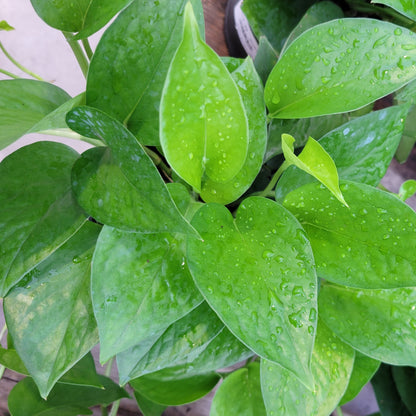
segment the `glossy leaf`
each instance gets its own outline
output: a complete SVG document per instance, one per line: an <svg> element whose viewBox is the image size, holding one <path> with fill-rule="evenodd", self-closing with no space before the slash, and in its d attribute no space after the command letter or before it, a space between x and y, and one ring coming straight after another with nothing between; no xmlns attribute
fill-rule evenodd
<svg viewBox="0 0 416 416"><path fill-rule="evenodd" d="M67 93L55 85L48 83L39 81L24 79L0 80L0 149L4 148L26 133L47 115L52 112L71 98Z"/></svg>
<svg viewBox="0 0 416 416"><path fill-rule="evenodd" d="M120 382L123 384L130 380L165 368L174 366L178 364L186 364L193 361L209 344L218 334L223 328L223 324L205 302L183 318L174 323L162 333L131 348L117 355L117 360L120 377Z"/></svg>
<svg viewBox="0 0 416 416"><path fill-rule="evenodd" d="M106 31L98 45L90 66L87 82L87 104L107 112L125 125L144 145L159 145L159 105L163 87L169 65L182 37L183 9L188 0L179 0L145 1L136 0L122 12ZM191 0L199 25L202 34L204 23L201 0Z"/></svg>
<svg viewBox="0 0 416 416"><path fill-rule="evenodd" d="M58 383L51 392L47 400L43 400L39 395L39 392L34 381L30 378L25 378L17 384L10 393L8 400L8 406L10 411L13 416L38 416L51 415L68 416L89 415L93 413L87 408L97 404L108 405L113 401L129 396L126 392L105 376L99 376L103 388L69 385Z"/></svg>
<svg viewBox="0 0 416 416"><path fill-rule="evenodd" d="M221 183L229 182L241 169L246 159L249 139L248 123L244 106L236 85L222 61L203 41L190 3L188 3L185 10L183 39L171 63L163 90L160 106L160 141L166 158L178 175L200 192L205 179Z"/></svg>
<svg viewBox="0 0 416 416"><path fill-rule="evenodd" d="M232 202L242 195L251 185L261 168L267 140L267 132L263 94L263 87L255 69L251 59L247 58L241 66L232 73L232 77L236 83L244 104L248 118L249 134L248 155L241 170L229 181L223 183L217 182L209 178L205 179L202 184L201 197L207 202L215 202L226 204Z"/></svg>
<svg viewBox="0 0 416 416"><path fill-rule="evenodd" d="M392 8L396 10L400 13L412 20L416 22L416 12L414 2L411 0L371 0L371 3L382 4L383 4Z"/></svg>
<svg viewBox="0 0 416 416"><path fill-rule="evenodd" d="M416 298L416 288L380 289L358 289L326 284L321 287L319 299L319 309L320 315L325 322L339 337L362 353L377 360L396 365L410 365L415 366L416 360L416 311L414 307Z"/></svg>
<svg viewBox="0 0 416 416"><path fill-rule="evenodd" d="M314 379L314 385L312 390L307 389L302 383L289 372L277 365L262 359L261 366L261 380L263 395L268 415L272 415L278 411L279 416L303 415L308 416L327 416L335 409L347 386L353 368L354 358L354 350L343 342L320 320L318 327L311 364L311 368Z"/></svg>
<svg viewBox="0 0 416 416"><path fill-rule="evenodd" d="M225 379L218 389L213 399L210 414L210 416L236 415L247 416L266 416L266 410L264 405L260 383L260 363L256 362L252 362L245 367L235 371Z"/></svg>
<svg viewBox="0 0 416 416"><path fill-rule="evenodd" d="M38 15L49 25L60 30L70 32L77 32L82 31L80 38L87 37L94 33L104 26L111 18L132 0L79 0L76 2L69 2L65 0L31 0L32 5Z"/></svg>
<svg viewBox="0 0 416 416"><path fill-rule="evenodd" d="M343 204L347 206L339 186L338 172L334 162L331 157L319 143L311 137L308 140L301 153L297 157L294 153L294 148L293 144L295 140L293 137L287 134L282 134L282 147L286 162L294 165L320 181L323 185L327 187L334 196Z"/></svg>
<svg viewBox="0 0 416 416"><path fill-rule="evenodd" d="M362 389L371 379L380 366L380 361L375 360L360 353L356 350L354 362L354 365L349 382L347 389L344 394L340 402L340 406L352 400L359 394Z"/></svg>
<svg viewBox="0 0 416 416"><path fill-rule="evenodd" d="M156 334L184 316L204 300L194 285L185 261L183 236L160 233L145 235L121 231L105 225L98 240L92 272L92 298L100 335L100 361L105 362L114 355L135 345L143 340Z"/></svg>
<svg viewBox="0 0 416 416"><path fill-rule="evenodd" d="M27 275L4 299L4 310L7 326L14 343L15 348L38 387L42 397L46 397L59 378L88 352L99 341L90 296L90 276L91 258L100 227L88 221L73 237Z"/></svg>
<svg viewBox="0 0 416 416"><path fill-rule="evenodd" d="M287 195L284 204L298 219L303 226L311 243L319 276L332 282L354 287L369 288L391 288L415 286L416 253L416 213L395 196L365 185L351 182L344 182L340 187L350 208L343 207L322 185L316 183L303 186Z"/></svg>
<svg viewBox="0 0 416 416"><path fill-rule="evenodd" d="M232 333L257 354L280 364L308 382L309 372L309 363L316 325L316 281L313 259L309 244L300 225L284 208L268 199L253 197L245 200L239 207L235 221L226 207L215 204L204 205L195 215L192 222L204 240L188 239L187 255L190 271L198 287L208 302Z"/></svg>
<svg viewBox="0 0 416 416"><path fill-rule="evenodd" d="M402 400L412 415L416 414L416 401L414 391L415 393L416 381L416 375L414 367L403 367L391 366L392 373L397 389Z"/></svg>
<svg viewBox="0 0 416 416"><path fill-rule="evenodd" d="M163 370L156 373L149 374L139 378L129 381L132 387L147 399L159 404L166 406L176 406L192 402L201 398L210 392L220 380L220 376L214 372L210 373L174 379L163 377L164 372Z"/></svg>
<svg viewBox="0 0 416 416"><path fill-rule="evenodd" d="M255 67L264 85L265 84L269 75L276 63L278 59L278 54L270 43L265 36L260 36L258 48L254 61Z"/></svg>
<svg viewBox="0 0 416 416"><path fill-rule="evenodd" d="M111 151L98 148L92 149L81 156L74 167L73 174L73 187L80 204L88 213L101 222L122 229L147 233L152 232L178 232L195 234L194 230L182 216L174 203L157 169L135 137L118 122L99 110L87 107L80 107L68 113L67 122L71 129L84 136L104 141L110 147ZM125 205L120 213L120 204Z"/></svg>
<svg viewBox="0 0 416 416"><path fill-rule="evenodd" d="M293 42L278 62L270 75L265 88L265 98L271 117L284 118L295 118L310 117L350 111L364 106L398 89L416 77L416 36L413 32L390 23L373 19L359 18L350 18L323 23L305 32ZM300 62L298 56L302 57Z"/></svg>
<svg viewBox="0 0 416 416"><path fill-rule="evenodd" d="M340 179L349 180L370 185L377 186L385 174L400 141L403 131L407 110L407 106L394 106L378 111L372 112L366 115L352 120L326 134L319 140L319 144L324 148L335 162ZM314 181L310 176L294 167L290 167L285 171L280 179L276 188L276 198L278 202L283 201L285 196L291 191L303 185Z"/></svg>
<svg viewBox="0 0 416 416"><path fill-rule="evenodd" d="M2 232L0 234L0 276L1 296L5 296L9 290L40 262L49 256L61 245L70 238L85 221L85 215L76 202L71 190L70 179L71 168L78 155L74 150L60 143L44 142L38 142L20 149L4 159L0 166L0 220Z"/></svg>
<svg viewBox="0 0 416 416"><path fill-rule="evenodd" d="M411 179L404 182L400 187L399 194L399 198L403 201L405 201L416 193L416 180Z"/></svg>
<svg viewBox="0 0 416 416"><path fill-rule="evenodd" d="M140 410L143 414L143 416L162 416L162 415L166 408L166 406L155 403L145 397L138 392L134 390L134 396L136 400Z"/></svg>

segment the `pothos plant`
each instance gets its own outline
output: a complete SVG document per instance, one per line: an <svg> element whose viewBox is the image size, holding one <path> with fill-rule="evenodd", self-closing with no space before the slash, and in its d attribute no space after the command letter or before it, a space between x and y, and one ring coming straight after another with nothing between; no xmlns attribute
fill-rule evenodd
<svg viewBox="0 0 416 416"><path fill-rule="evenodd" d="M343 17L343 10L331 2L293 2L300 21L288 28L279 58L265 37L255 61L219 57L205 44L202 7L199 0L40 1L32 0L33 8L46 23L64 32L87 78L85 94L72 98L58 87L40 80L16 79L0 81L0 142L3 147L27 132L57 133L88 141L93 147L81 155L61 143L39 142L17 150L0 163L0 287L8 333L8 347L0 350L1 365L27 375L9 394L8 406L12 416L50 414L69 415L90 414L89 406L114 404L110 413L115 415L128 382L144 416L160 415L167 406L193 402L211 391L222 380L212 402L210 415L328 415L338 406L354 397L382 363L416 367L416 213L403 202L414 183L406 185L399 197L378 187L399 144L415 94L416 62L416 34L402 25L371 18ZM120 386L95 372L90 350L99 342L100 361L110 369L116 359ZM118 13L92 54L87 38ZM372 112L372 102L396 91L396 105ZM236 370L219 370L244 361Z"/></svg>

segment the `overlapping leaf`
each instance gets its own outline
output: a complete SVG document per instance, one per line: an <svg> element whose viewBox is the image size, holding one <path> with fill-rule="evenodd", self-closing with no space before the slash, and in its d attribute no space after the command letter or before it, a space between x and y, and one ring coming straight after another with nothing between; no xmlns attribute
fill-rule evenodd
<svg viewBox="0 0 416 416"><path fill-rule="evenodd" d="M392 8L411 19L411 20L416 21L416 13L413 1L409 0L372 0L371 3L383 4Z"/></svg>
<svg viewBox="0 0 416 416"><path fill-rule="evenodd" d="M319 276L333 282L349 286L365 288L391 288L416 286L416 213L395 196L366 185L344 181L340 187L350 208L343 206L321 185L316 183L305 185L287 195L284 204L298 219L303 226L311 243Z"/></svg>
<svg viewBox="0 0 416 416"><path fill-rule="evenodd" d="M235 221L226 208L217 204L206 204L195 215L192 222L204 241L188 240L187 254L190 271L198 287L211 306L233 333L256 353L280 364L307 380L309 375L309 363L316 325L316 281L313 259L308 240L298 222L281 206L267 199L253 197L245 200L238 209Z"/></svg>

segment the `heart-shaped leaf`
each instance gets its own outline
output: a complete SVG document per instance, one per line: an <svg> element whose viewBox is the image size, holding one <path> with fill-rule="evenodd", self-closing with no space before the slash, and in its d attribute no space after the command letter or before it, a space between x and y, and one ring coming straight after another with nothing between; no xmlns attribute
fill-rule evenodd
<svg viewBox="0 0 416 416"><path fill-rule="evenodd" d="M268 199L253 197L245 200L238 209L235 221L226 207L216 204L206 204L195 215L192 222L204 240L189 239L187 251L188 262L191 273L198 287L208 302L231 331L245 344L257 354L276 362L292 371L299 377L309 380L309 362L312 349L316 324L316 279L313 259L309 243L300 225L283 207Z"/></svg>
<svg viewBox="0 0 416 416"><path fill-rule="evenodd" d="M319 276L329 281L349 286L367 288L391 288L416 286L416 213L395 196L366 185L346 181L341 184L341 189L351 208L343 206L321 185L316 183L305 185L288 194L283 205L294 214L303 226L311 242Z"/></svg>
<svg viewBox="0 0 416 416"><path fill-rule="evenodd" d="M200 192L205 177L215 182L224 183L232 179L241 169L247 156L248 140L248 124L243 102L236 86L227 69L215 52L206 45L201 38L191 4L187 3L185 11L183 39L171 63L163 91L160 106L160 140L166 158L178 175Z"/></svg>
<svg viewBox="0 0 416 416"><path fill-rule="evenodd" d="M400 88L416 77L416 34L405 28L380 20L363 18L347 18L323 23L305 32L292 43L278 62L270 75L265 88L265 99L272 117L283 118L302 118L351 111L364 106Z"/></svg>

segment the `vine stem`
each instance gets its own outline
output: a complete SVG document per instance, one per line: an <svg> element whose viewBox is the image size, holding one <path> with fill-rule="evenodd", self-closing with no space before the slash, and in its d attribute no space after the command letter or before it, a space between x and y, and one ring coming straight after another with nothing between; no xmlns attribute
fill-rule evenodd
<svg viewBox="0 0 416 416"><path fill-rule="evenodd" d="M2 73L11 78L17 79L20 78L20 77L6 70L0 69L0 73Z"/></svg>
<svg viewBox="0 0 416 416"><path fill-rule="evenodd" d="M77 60L83 74L86 79L88 71L89 65L89 64L88 60L83 51L78 41L74 40L71 33L63 31L64 32L62 32L65 38L72 50Z"/></svg>
<svg viewBox="0 0 416 416"><path fill-rule="evenodd" d="M341 407L337 407L336 411L337 415L338 416L343 416L343 413Z"/></svg>
<svg viewBox="0 0 416 416"><path fill-rule="evenodd" d="M120 400L118 400L114 402L112 406L111 411L109 415L110 416L116 416L120 405Z"/></svg>
<svg viewBox="0 0 416 416"><path fill-rule="evenodd" d="M172 171L163 161L161 157L155 152L145 146L143 146L145 151L147 154L152 160L156 166L161 168L168 178L170 178Z"/></svg>
<svg viewBox="0 0 416 416"><path fill-rule="evenodd" d="M257 194L258 196L265 197L270 196L270 194L273 190L277 183L280 177L283 173L290 165L290 163L286 161L285 160L273 176L270 182L265 189L261 192Z"/></svg>
<svg viewBox="0 0 416 416"><path fill-rule="evenodd" d="M5 55L14 65L27 74L36 79L40 81L44 81L45 80L38 75L28 69L15 60L7 51L1 42L0 43L0 48Z"/></svg>
<svg viewBox="0 0 416 416"><path fill-rule="evenodd" d="M86 39L82 39L82 44L84 48L86 54L89 60L91 60L93 55L93 53L92 49L88 40L88 38L84 38Z"/></svg>
<svg viewBox="0 0 416 416"><path fill-rule="evenodd" d="M4 325L0 332L0 341L2 340L7 330L7 324L4 324ZM4 365L0 365L0 380L3 376L6 368Z"/></svg>
<svg viewBox="0 0 416 416"><path fill-rule="evenodd" d="M104 374L106 377L110 377L114 361L114 357L113 357L108 361ZM108 411L106 406L101 406L101 416L108 416Z"/></svg>

